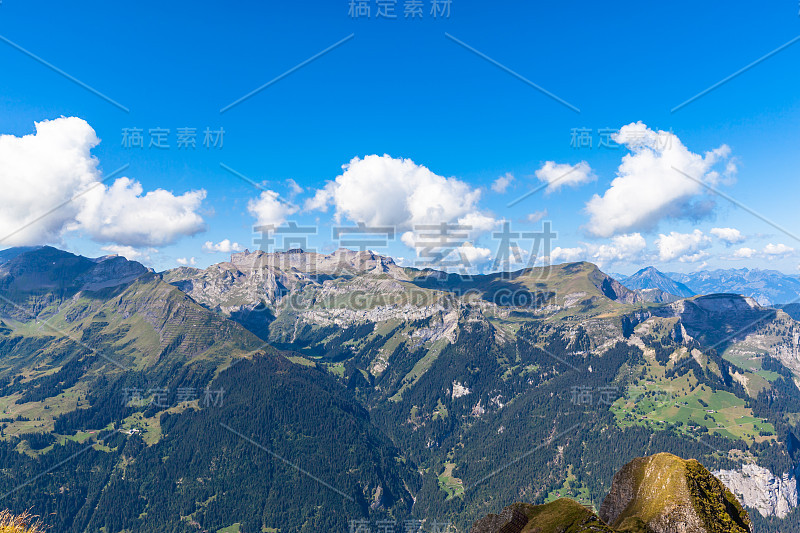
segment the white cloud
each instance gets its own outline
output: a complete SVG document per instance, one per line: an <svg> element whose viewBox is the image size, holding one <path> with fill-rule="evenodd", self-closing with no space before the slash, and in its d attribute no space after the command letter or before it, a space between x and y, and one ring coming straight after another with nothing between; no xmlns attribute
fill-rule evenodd
<svg viewBox="0 0 800 533"><path fill-rule="evenodd" d="M794 253L794 248L788 246L782 243L776 244L768 243L763 250L764 254L769 257L787 256Z"/></svg>
<svg viewBox="0 0 800 533"><path fill-rule="evenodd" d="M193 235L205 230L205 224L201 216L197 213L206 194L203 190L191 191L177 197L170 192L160 189L143 194L142 184L124 177L116 180L109 188L101 184L86 194L84 208L76 217L77 223L73 228L87 231L95 241L138 247L147 246L161 246L173 243L183 236Z"/></svg>
<svg viewBox="0 0 800 533"><path fill-rule="evenodd" d="M685 262L696 262L705 258L709 255L704 251L711 246L711 238L705 235L699 230L696 229L691 233L684 234L672 231L669 235L661 234L655 242L658 248L660 260L664 262L676 261Z"/></svg>
<svg viewBox="0 0 800 533"><path fill-rule="evenodd" d="M249 201L247 207L250 214L256 218L257 225L274 226L279 226L285 222L288 217L298 212L299 208L282 200L279 194L270 190L262 192L259 197Z"/></svg>
<svg viewBox="0 0 800 533"><path fill-rule="evenodd" d="M548 216L548 210L544 208L544 210L531 213L527 216L527 221L531 223L535 223L540 221Z"/></svg>
<svg viewBox="0 0 800 533"><path fill-rule="evenodd" d="M596 176L587 162L583 161L575 165L563 164L557 164L553 161L546 161L544 165L534 173L539 180L547 183L546 193L550 193L558 190L564 186L576 187L582 184L595 180Z"/></svg>
<svg viewBox="0 0 800 533"><path fill-rule="evenodd" d="M750 248L746 247L742 247L735 251L733 255L736 258L742 259L747 258L752 258L757 254L757 250Z"/></svg>
<svg viewBox="0 0 800 533"><path fill-rule="evenodd" d="M491 249L475 246L471 243L468 242L457 248L450 253L446 259L449 260L459 260L464 263L464 266L468 268L483 265L487 263L491 260Z"/></svg>
<svg viewBox="0 0 800 533"><path fill-rule="evenodd" d="M228 253L241 251L242 249L241 245L236 242L232 242L228 239L225 239L220 242L215 244L213 241L206 241L202 247L203 251L210 253Z"/></svg>
<svg viewBox="0 0 800 533"><path fill-rule="evenodd" d="M305 210L326 210L330 204L335 208L335 221L346 219L352 222L381 227L394 227L399 232L405 232L400 240L411 247L415 239L411 231L419 225L437 225L443 223L471 226L470 238L493 228L496 224L495 219L479 210L480 190L474 189L467 183L452 177L448 178L440 176L408 159L396 159L389 156L368 155L362 159L356 157L343 167L344 173L315 192L314 197L306 200Z"/></svg>
<svg viewBox="0 0 800 533"><path fill-rule="evenodd" d="M714 207L713 201L702 198L704 188L697 180L713 183L719 182L719 174L711 168L730 156L730 149L725 145L701 155L689 151L674 134L662 131L653 131L641 122L625 125L613 139L617 142L625 145L632 152L624 156L611 186L602 196L596 195L587 203L586 210L590 217L588 231L594 235L608 237L617 234L653 230L663 218L683 218L696 219L709 213Z"/></svg>
<svg viewBox="0 0 800 533"><path fill-rule="evenodd" d="M158 253L158 250L154 248L144 248L146 249L135 248L131 246L115 245L109 245L101 247L103 248L101 249L112 254L121 256L132 261L149 262L151 259L151 254Z"/></svg>
<svg viewBox="0 0 800 533"><path fill-rule="evenodd" d="M508 188L514 180L514 176L510 173L506 173L505 175L499 177L493 182L491 187L492 191L496 192L501 194L506 192Z"/></svg>
<svg viewBox="0 0 800 533"><path fill-rule="evenodd" d="M188 265L192 266L196 265L196 258L194 257L187 258L183 257L181 258L177 258L176 261L178 264L184 266Z"/></svg>
<svg viewBox="0 0 800 533"><path fill-rule="evenodd" d="M8 135L0 135L0 186L4 198L14 200L3 202L0 208L0 237L2 245L26 245L58 242L67 225L73 223L81 208L81 201L69 202L72 197L83 192L97 183L100 173L97 167L98 161L89 152L100 142L92 128L82 118L63 118L35 123L36 133L19 137ZM37 219L52 209L56 209L47 216Z"/></svg>
<svg viewBox="0 0 800 533"><path fill-rule="evenodd" d="M582 243L578 246L565 248L557 247L552 250L549 257L550 263L572 262L586 260L600 264L639 260L645 256L647 249L646 239L638 233L615 236L608 242L602 244L590 243Z"/></svg>
<svg viewBox="0 0 800 533"><path fill-rule="evenodd" d="M574 262L586 257L586 250L581 247L568 248L556 247L550 252L550 261L554 264L565 262Z"/></svg>
<svg viewBox="0 0 800 533"><path fill-rule="evenodd" d="M205 196L205 191L191 191L179 197L161 189L142 196L143 190L139 183L124 177L118 179L110 186L103 185L97 159L90 152L100 142L91 126L84 120L74 117L62 118L35 123L36 133L24 136L0 135L0 189L5 197L14 199L0 205L0 237L2 245L24 245L60 242L65 233L72 230L84 231L96 241L134 247L170 244L183 235L192 235L204 229L204 222L196 212Z"/></svg>
<svg viewBox="0 0 800 533"><path fill-rule="evenodd" d="M601 263L621 261L627 261L639 258L646 249L647 245L645 238L639 233L620 235L612 238L610 244L590 245L588 247L593 259Z"/></svg>
<svg viewBox="0 0 800 533"><path fill-rule="evenodd" d="M334 182L328 182L326 186L316 191L313 197L306 199L303 207L304 211L320 211L327 212L329 205L334 199L333 191L334 187L332 184Z"/></svg>
<svg viewBox="0 0 800 533"><path fill-rule="evenodd" d="M481 234L492 230L498 225L499 221L492 217L479 212L472 212L458 219L458 224L475 237Z"/></svg>
<svg viewBox="0 0 800 533"><path fill-rule="evenodd" d="M741 243L746 240L746 237L742 235L738 229L732 228L711 228L710 233L726 243L728 245Z"/></svg>
<svg viewBox="0 0 800 533"><path fill-rule="evenodd" d="M406 231L401 236L401 242L410 248L416 248L416 237L413 231Z"/></svg>

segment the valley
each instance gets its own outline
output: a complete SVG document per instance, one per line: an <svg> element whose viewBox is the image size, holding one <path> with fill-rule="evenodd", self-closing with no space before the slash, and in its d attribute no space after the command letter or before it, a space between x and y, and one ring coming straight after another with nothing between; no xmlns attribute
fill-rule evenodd
<svg viewBox="0 0 800 533"><path fill-rule="evenodd" d="M632 458L663 451L697 459L713 471L737 472L751 464L777 475L793 476L797 462L794 432L800 416L795 322L787 315L735 296L698 296L658 303L622 285L587 262L469 278L401 267L389 258L366 252L339 251L329 254L243 252L205 270L183 267L158 274L118 258L87 260L48 247L21 253L0 265L3 370L0 374L0 462L11 475L3 481L12 510L34 503L41 512L62 508L59 530L146 531L157 523L170 523L176 531L347 529L351 520L444 520L460 531L504 501L544 503L565 497L598 510L616 471ZM754 524L792 524L800 516L795 500L780 518L761 500L752 502ZM48 469L74 455L79 477ZM17 490L13 485L26 471L37 479ZM302 506L291 505L288 494L302 495Z"/></svg>

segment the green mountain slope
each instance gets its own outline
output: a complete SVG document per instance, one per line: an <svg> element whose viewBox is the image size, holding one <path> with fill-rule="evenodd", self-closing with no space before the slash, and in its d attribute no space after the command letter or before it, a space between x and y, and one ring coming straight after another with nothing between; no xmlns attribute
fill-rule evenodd
<svg viewBox="0 0 800 533"><path fill-rule="evenodd" d="M288 531L345 530L349 520L403 518L408 514L419 476L371 421L369 415L330 374L294 354L276 351L237 323L196 303L192 298L140 265L120 258L87 259L50 248L24 251L0 267L0 412L0 495L5 506L18 511L33 509L59 531L196 531L198 527L214 531L239 523L243 531Z"/></svg>

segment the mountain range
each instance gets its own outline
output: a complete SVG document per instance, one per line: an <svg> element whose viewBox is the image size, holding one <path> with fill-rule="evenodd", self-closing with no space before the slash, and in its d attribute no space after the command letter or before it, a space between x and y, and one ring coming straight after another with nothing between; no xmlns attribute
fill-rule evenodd
<svg viewBox="0 0 800 533"><path fill-rule="evenodd" d="M435 521L463 531L488 512L522 500L541 505L566 496L600 514L617 472L632 459L662 451L699 460L748 507L756 530L774 532L800 526L797 495L797 425L800 420L800 326L787 311L763 307L753 298L729 294L654 299L615 280L588 262L472 276L408 268L376 253L339 250L331 254L246 251L205 269L183 267L159 273L121 257L85 258L49 247L4 251L0 259L0 459L0 491L12 511L34 510L59 531L343 531L359 526L420 521L427 532Z"/></svg>

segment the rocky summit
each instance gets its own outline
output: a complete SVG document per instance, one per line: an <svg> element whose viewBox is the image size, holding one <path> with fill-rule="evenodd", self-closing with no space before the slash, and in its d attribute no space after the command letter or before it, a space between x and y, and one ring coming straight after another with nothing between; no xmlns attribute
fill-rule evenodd
<svg viewBox="0 0 800 533"><path fill-rule="evenodd" d="M624 466L614 477L611 487L597 514L588 508L570 499L562 498L543 505L516 503L506 507L499 515L491 514L475 522L470 533L578 533L601 532L652 533L752 533L753 528L748 514L730 491L713 475L696 460L685 460L669 453L660 453L649 457L636 458Z"/></svg>

